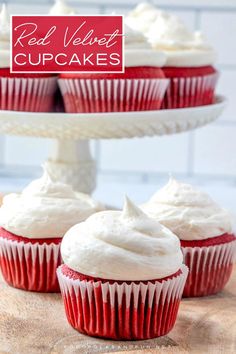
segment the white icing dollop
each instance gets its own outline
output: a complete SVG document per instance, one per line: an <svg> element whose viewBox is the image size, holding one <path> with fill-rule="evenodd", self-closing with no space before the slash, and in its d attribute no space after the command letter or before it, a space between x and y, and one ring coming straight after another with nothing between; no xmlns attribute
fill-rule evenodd
<svg viewBox="0 0 236 354"><path fill-rule="evenodd" d="M158 10L153 5L143 3L137 6L127 17L126 21L132 29L140 30L146 37L154 49L165 52L167 58L165 66L185 67L195 67L208 65L212 65L216 59L216 54L212 47L208 44L203 36L199 31L191 32L179 18L165 11Z"/></svg>
<svg viewBox="0 0 236 354"><path fill-rule="evenodd" d="M156 218L161 223L167 227L182 240L200 240L215 237L232 231L231 218L230 213L216 204L207 194L192 186L191 185L179 182L172 178L170 178L168 184L161 189L146 203L142 206L142 210L152 217Z"/></svg>
<svg viewBox="0 0 236 354"><path fill-rule="evenodd" d="M2 7L0 14L0 67L3 68L9 68L10 66L10 17L5 4L3 4Z"/></svg>
<svg viewBox="0 0 236 354"><path fill-rule="evenodd" d="M183 259L178 238L169 230L157 222L156 220L149 217L127 199L124 206L123 211L103 211L95 214L90 217L84 222L74 226L67 232L62 241L61 250L63 260L68 267L83 274L104 279L119 280L129 281L130 280L137 281L159 279L175 273L180 269Z"/></svg>
<svg viewBox="0 0 236 354"><path fill-rule="evenodd" d="M150 28L150 27L155 21L158 15L162 14L164 12L160 10L159 10L149 3L139 3L125 18L125 20L128 26L137 31L139 31L145 35L149 32Z"/></svg>
<svg viewBox="0 0 236 354"><path fill-rule="evenodd" d="M64 0L55 0L55 4L50 8L49 13L51 15L72 15L76 14L76 11L70 7L66 5L66 1Z"/></svg>
<svg viewBox="0 0 236 354"><path fill-rule="evenodd" d="M165 54L163 52L155 51L153 50L145 37L142 33L132 29L129 26L125 25L125 66L128 67L146 66L161 67L165 64L166 58Z"/></svg>
<svg viewBox="0 0 236 354"><path fill-rule="evenodd" d="M30 183L20 194L13 193L4 197L2 206L0 209L0 226L8 231L20 236L31 238L56 238L63 237L66 231L71 227L79 222L83 221L96 211L101 210L101 206L89 196L82 193L74 192L70 186L59 182L53 181L52 177L45 171L42 177Z"/></svg>

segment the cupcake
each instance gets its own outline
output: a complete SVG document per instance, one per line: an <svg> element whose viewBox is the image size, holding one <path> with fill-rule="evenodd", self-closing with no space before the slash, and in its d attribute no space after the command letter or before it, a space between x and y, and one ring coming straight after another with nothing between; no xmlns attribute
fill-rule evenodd
<svg viewBox="0 0 236 354"><path fill-rule="evenodd" d="M59 84L62 94L64 100L65 108L68 113L83 112L111 112L132 111L155 110L159 109L169 82L165 77L161 68L165 62L165 55L160 52L152 50L146 39L141 33L131 30L127 25L125 28L125 73L68 73L59 75Z"/></svg>
<svg viewBox="0 0 236 354"><path fill-rule="evenodd" d="M61 240L67 230L75 224L84 220L93 213L101 208L99 204L92 200L89 196L79 193L74 192L70 186L54 181L45 171L43 177L30 183L20 194L10 194L4 197L2 206L0 209L0 266L3 276L8 284L17 288L33 291L44 292L55 292L59 291L58 281L56 275L56 269L61 263L60 248Z"/></svg>
<svg viewBox="0 0 236 354"><path fill-rule="evenodd" d="M43 73L36 74L32 73L10 73L10 22L9 15L7 12L5 4L3 4L0 16L0 110L28 111L31 112L47 112L53 109L54 94L56 89L57 84L55 75Z"/></svg>
<svg viewBox="0 0 236 354"><path fill-rule="evenodd" d="M236 238L232 231L231 218L228 212L220 207L205 193L187 184L181 183L171 178L166 186L157 192L142 208L146 213L157 220L168 228L179 237L184 257L184 262L189 268L189 273L184 292L184 297L199 296L204 296L214 294L222 290L226 284L230 277L236 252Z"/></svg>
<svg viewBox="0 0 236 354"><path fill-rule="evenodd" d="M171 330L175 322L188 270L182 263L183 258L178 238L169 230L145 214L127 199L123 211L105 211L96 213L85 221L71 228L62 240L61 251L64 264L58 268L57 272L67 318L72 327L82 333L92 336L122 340L135 340L152 338L164 335Z"/></svg>
<svg viewBox="0 0 236 354"><path fill-rule="evenodd" d="M200 32L193 32L189 31L179 18L164 11L161 11L148 4L140 4L127 16L127 23L133 28L141 30L145 35L149 42L155 50L162 51L166 54L167 59L163 69L165 76L170 80L170 84L167 90L162 104L162 108L181 108L198 106L212 104L214 101L214 94L218 76L217 70L213 67L216 57L215 51L212 48L205 40Z"/></svg>

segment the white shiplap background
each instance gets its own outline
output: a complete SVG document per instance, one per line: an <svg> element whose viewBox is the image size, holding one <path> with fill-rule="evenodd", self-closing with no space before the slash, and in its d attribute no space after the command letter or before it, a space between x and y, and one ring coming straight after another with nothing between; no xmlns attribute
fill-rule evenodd
<svg viewBox="0 0 236 354"><path fill-rule="evenodd" d="M115 179L128 181L134 183L152 184L156 180L170 172L185 178L194 177L198 178L223 179L234 183L236 179L236 74L236 1L232 0L204 0L193 1L182 0L161 0L152 2L180 16L191 29L202 30L219 53L218 66L221 72L220 81L218 87L218 92L227 96L229 100L229 105L220 119L215 123L194 132L178 134L173 136L127 140L115 140L91 142L96 159L100 176ZM0 174L8 175L12 172L23 175L29 175L38 171L38 167L48 156L51 144L51 140L5 136L0 138L0 159L1 167ZM83 1L67 1L81 13L110 13L114 11L124 14L141 1L129 0L91 0ZM46 13L54 0L8 0L9 9L11 13Z"/></svg>

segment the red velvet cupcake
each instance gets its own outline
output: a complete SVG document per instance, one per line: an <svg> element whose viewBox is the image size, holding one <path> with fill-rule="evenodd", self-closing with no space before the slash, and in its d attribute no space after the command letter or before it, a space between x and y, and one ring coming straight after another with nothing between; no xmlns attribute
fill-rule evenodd
<svg viewBox="0 0 236 354"><path fill-rule="evenodd" d="M176 16L167 12L160 10L149 4L140 4L128 16L127 21L132 28L141 30L148 39L154 49L165 53L167 59L163 69L165 76L170 80L170 84L167 90L161 108L168 109L192 107L211 104L214 102L214 96L218 75L216 70L213 66L215 59L215 53L199 32L191 32L180 19Z"/></svg>
<svg viewBox="0 0 236 354"><path fill-rule="evenodd" d="M61 247L62 257L65 264L59 267L57 272L67 318L72 327L82 333L92 336L122 340L137 340L153 338L167 334L174 325L188 271L186 266L182 265L182 256L178 238L168 230L153 219L149 218L127 199L123 212L115 211L108 211L97 213L90 217L84 222L73 227L68 231L63 239Z"/></svg>
<svg viewBox="0 0 236 354"><path fill-rule="evenodd" d="M94 112L115 112L130 111L155 110L160 108L169 80L166 79L161 68L165 62L165 55L160 52L153 51L141 34L131 30L127 26L125 40L126 45L125 52L125 73L111 74L107 73L101 74L89 73L65 74L61 74L59 78L59 84L62 94L64 100L65 108L68 113L83 112L89 113Z"/></svg>
<svg viewBox="0 0 236 354"><path fill-rule="evenodd" d="M3 110L22 111L31 112L49 112L53 110L54 97L55 91L56 93L57 81L56 76L49 74L11 74L9 68L0 68L0 109Z"/></svg>
<svg viewBox="0 0 236 354"><path fill-rule="evenodd" d="M29 73L25 74L16 74L10 73L10 29L9 16L6 10L6 6L3 4L0 16L0 110L28 111L33 112L50 112L53 108L54 95L57 85L57 79L55 75L47 74L33 74Z"/></svg>
<svg viewBox="0 0 236 354"><path fill-rule="evenodd" d="M221 291L227 283L233 270L233 264L236 252L236 236L232 234L224 234L219 236L205 239L189 241L181 240L181 245L184 257L184 261L190 270L189 276L185 286L183 296L187 297L204 296L217 293Z"/></svg>
<svg viewBox="0 0 236 354"><path fill-rule="evenodd" d="M221 291L229 280L231 274L236 253L236 236L232 234L232 228L230 215L227 211L219 207L207 194L198 190L187 184L180 183L173 179L170 179L169 183L152 197L147 203L142 206L143 210L151 216L156 218L159 222L167 227L179 237L184 258L184 262L189 268L189 273L184 290L183 296L187 297L211 295Z"/></svg>
<svg viewBox="0 0 236 354"><path fill-rule="evenodd" d="M61 240L67 230L76 223L82 221L94 212L100 209L99 204L93 201L90 197L80 193L73 192L69 186L52 180L45 171L43 178L34 181L20 194L10 194L3 199L3 204L0 210L0 267L4 278L8 284L18 288L31 291L46 292L59 292L59 287L56 275L56 269L62 262L61 260L60 249Z"/></svg>
<svg viewBox="0 0 236 354"><path fill-rule="evenodd" d="M218 73L214 67L207 65L209 66L193 67L173 67L167 66L163 68L164 73L166 77L170 79L170 84L167 89L162 105L163 110L164 109L182 108L199 106L212 104L214 100L215 89L218 78Z"/></svg>
<svg viewBox="0 0 236 354"><path fill-rule="evenodd" d="M25 290L43 292L58 292L59 290L56 272L57 267L62 263L60 253L61 237L57 238L41 239L32 239L15 235L0 227L0 265L3 277L8 284L17 288Z"/></svg>

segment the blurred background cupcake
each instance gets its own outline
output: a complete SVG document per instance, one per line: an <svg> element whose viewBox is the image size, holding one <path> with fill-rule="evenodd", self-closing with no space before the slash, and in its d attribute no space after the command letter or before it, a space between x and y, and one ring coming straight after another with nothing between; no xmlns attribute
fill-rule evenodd
<svg viewBox="0 0 236 354"><path fill-rule="evenodd" d="M181 183L170 177L168 184L158 191L142 208L147 214L155 218L179 237L184 257L184 262L189 268L189 274L184 291L184 296L204 296L214 294L222 290L229 279L232 271L236 253L236 237L232 231L231 215L224 209L220 207L205 193L188 184Z"/></svg>
<svg viewBox="0 0 236 354"><path fill-rule="evenodd" d="M76 329L81 332L92 336L116 339L133 340L147 339L167 334L174 326L183 289L188 272L187 267L182 264L183 259L178 238L169 230L145 214L127 199L122 212L118 211L105 211L97 213L90 217L84 222L73 227L68 231L63 239L61 247L62 257L65 264L60 267L57 272L68 321Z"/></svg>
<svg viewBox="0 0 236 354"><path fill-rule="evenodd" d="M161 52L153 50L143 35L139 32L133 30L125 25L125 73L70 73L60 74L59 79L59 84L64 101L66 111L69 113L80 112L109 112L132 111L154 110L160 108L169 80L166 79L161 68L165 62L165 54Z"/></svg>
<svg viewBox="0 0 236 354"><path fill-rule="evenodd" d="M218 76L217 72L213 65L216 59L216 53L206 41L200 32L191 32L178 17L165 11L159 10L149 4L144 3L137 6L134 10L130 12L126 20L129 25L133 28L142 31L154 49L165 53L167 58L165 65L163 69L166 77L170 79L170 85L167 89L163 103L161 108L181 108L212 104L214 100L214 94Z"/></svg>
<svg viewBox="0 0 236 354"><path fill-rule="evenodd" d="M67 230L75 224L84 220L93 213L101 209L100 205L87 195L73 191L70 186L54 181L52 177L45 171L41 178L32 182L19 194L10 194L4 197L2 206L0 209L0 267L4 278L9 285L26 290L44 292L54 292L59 291L58 283L56 275L56 269L61 263L60 248L61 240Z"/></svg>
<svg viewBox="0 0 236 354"><path fill-rule="evenodd" d="M5 3L4 5L3 3L0 15L0 109L3 110L26 111L33 112L47 112L53 110L53 106L54 94L56 90L56 76L51 74L40 74L29 73L21 74L23 73L16 74L10 72L10 17L7 11Z"/></svg>

